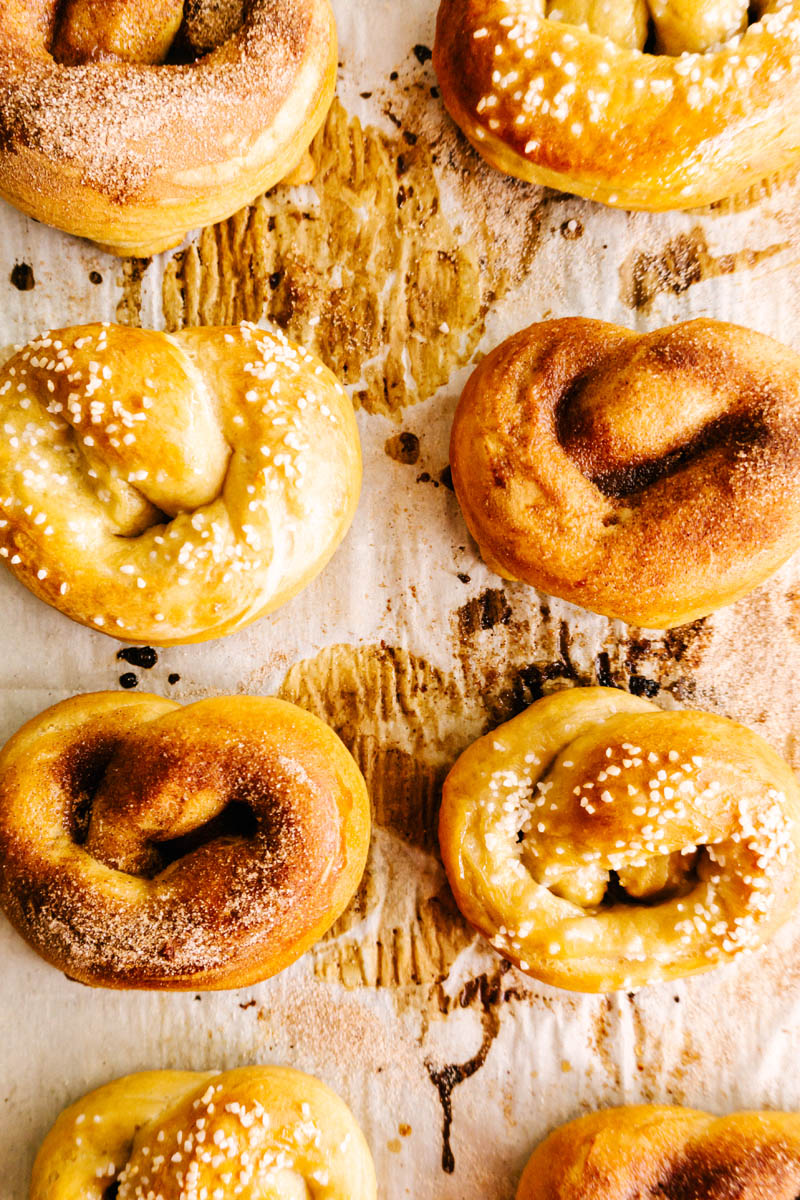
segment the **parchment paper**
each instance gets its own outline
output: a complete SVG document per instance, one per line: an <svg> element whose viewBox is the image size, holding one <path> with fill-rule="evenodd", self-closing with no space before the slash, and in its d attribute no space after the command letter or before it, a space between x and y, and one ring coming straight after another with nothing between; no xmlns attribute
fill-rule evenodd
<svg viewBox="0 0 800 1200"><path fill-rule="evenodd" d="M328 175L309 190L279 189L253 210L153 261L120 263L89 246L0 208L0 343L23 342L46 327L99 319L178 327L183 321L275 317L341 370L357 399L365 462L364 491L354 528L326 572L284 610L221 642L159 652L157 665L146 671L116 660L120 644L68 622L0 573L0 737L56 700L78 692L117 687L120 674L133 669L141 688L185 700L237 691L288 696L328 718L352 747L366 774L375 804L375 841L363 890L332 935L279 978L240 993L168 995L90 991L61 977L0 921L0 1062L0 1197L23 1200L36 1147L62 1107L88 1089L129 1070L164 1067L209 1068L279 1061L317 1074L342 1093L367 1132L385 1200L509 1200L533 1146L555 1125L597 1106L638 1101L677 1102L722 1111L740 1107L800 1107L799 923L761 952L702 978L608 997L579 997L538 985L509 968L472 935L452 905L434 844L438 789L449 764L473 738L551 688L599 682L652 691L663 706L697 705L750 723L800 767L795 691L800 665L800 558L735 607L682 630L648 636L498 579L483 567L465 529L446 474L449 421L474 357L533 319L581 313L645 329L702 314L742 322L800 347L797 184L777 180L754 195L709 211L656 216L624 214L504 179L481 164L443 114L430 64L435 0L335 0L341 40L340 100L318 149Z"/></svg>

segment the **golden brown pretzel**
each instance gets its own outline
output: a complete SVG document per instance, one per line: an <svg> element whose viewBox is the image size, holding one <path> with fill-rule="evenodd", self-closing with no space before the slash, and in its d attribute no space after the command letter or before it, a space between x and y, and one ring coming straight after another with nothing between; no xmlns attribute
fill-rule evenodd
<svg viewBox="0 0 800 1200"><path fill-rule="evenodd" d="M659 628L684 624L748 593L788 558L800 544L800 356L771 339L739 327L701 319L642 335L599 321L575 318L538 323L505 341L483 360L468 382L455 415L450 450L454 487L465 518L487 564L506 578L516 578L589 609L638 625Z"/></svg>
<svg viewBox="0 0 800 1200"><path fill-rule="evenodd" d="M377 1200L376 1180L370 1152L359 1126L341 1098L314 1077L287 1068L256 1066L222 1072L151 1071L126 1076L87 1094L62 1113L46 1137L34 1165L29 1200L128 1200L221 1200L241 1196L259 1200L293 1200L312 1195L317 1200Z"/></svg>
<svg viewBox="0 0 800 1200"><path fill-rule="evenodd" d="M244 987L284 969L318 939L346 907L363 873L370 830L369 803L363 778L343 744L321 720L281 700L240 696L202 701L185 708L155 695L100 693L67 700L34 718L13 737L0 756L0 903L16 928L41 955L72 978L94 986L173 989Z"/></svg>
<svg viewBox="0 0 800 1200"><path fill-rule="evenodd" d="M337 57L336 31L329 0L246 0L240 26L233 32L217 19L224 42L191 63L158 65L171 48L181 3L163 0L0 0L0 195L27 214L63 230L92 239L114 253L150 255L179 242L189 229L224 219L296 169L327 112L334 92ZM197 22L196 3L190 6L187 43Z"/></svg>
<svg viewBox="0 0 800 1200"><path fill-rule="evenodd" d="M0 557L32 592L77 621L118 638L160 644L198 641L231 633L291 598L324 567L352 522L361 484L360 446L351 402L332 374L316 358L288 342L281 333L246 325L227 329L199 328L173 336L125 327L91 325L52 332L29 344L0 369L0 413L5 435L0 442Z"/></svg>
<svg viewBox="0 0 800 1200"><path fill-rule="evenodd" d="M800 51L800 0L767 0L753 8L758 19L747 29L747 0L648 0L646 10L643 0L551 0L545 13L545 0L441 0L433 58L445 106L480 154L493 165L514 176L624 208L658 210L693 207L734 195L797 162L800 144L800 88L795 62ZM661 53L643 53L648 11L652 20Z"/></svg>
<svg viewBox="0 0 800 1200"><path fill-rule="evenodd" d="M631 1106L595 1112L560 1127L537 1148L526 1166L515 1200L630 1200L718 1200L796 1200L800 1188L800 1114L778 1112L743 1112L720 1118L690 1109L662 1106Z"/></svg>
<svg viewBox="0 0 800 1200"><path fill-rule="evenodd" d="M788 765L756 734L725 718L695 711L664 712L648 701L614 689L582 688L551 694L470 746L454 765L444 784L439 833L443 862L460 909L498 951L532 976L554 985L579 991L609 992L705 971L763 943L792 915L800 893L800 789Z"/></svg>

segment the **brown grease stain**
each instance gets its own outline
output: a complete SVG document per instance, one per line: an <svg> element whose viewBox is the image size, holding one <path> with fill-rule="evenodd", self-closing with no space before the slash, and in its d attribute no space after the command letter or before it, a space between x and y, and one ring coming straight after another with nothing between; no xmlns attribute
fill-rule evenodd
<svg viewBox="0 0 800 1200"><path fill-rule="evenodd" d="M163 309L169 330L191 325L218 325L268 318L325 361L343 382L356 385L355 401L369 411L392 415L434 393L476 350L490 305L509 288L510 278L495 265L493 239L485 227L471 239L444 219L428 139L388 136L351 118L337 100L311 148L317 171L312 186L315 197L303 205L281 185L225 222L202 230L196 242L169 260L163 282Z"/></svg>
<svg viewBox="0 0 800 1200"><path fill-rule="evenodd" d="M151 258L142 258L130 257L122 261L122 273L119 279L122 290L122 295L117 305L116 312L116 319L119 324L141 328L142 286L144 276L152 260Z"/></svg>
<svg viewBox="0 0 800 1200"><path fill-rule="evenodd" d="M710 253L705 233L699 225L687 233L681 233L667 243L663 250L657 253L635 249L619 268L622 301L630 308L639 311L648 311L658 295L664 293L679 295L701 280L729 275L741 270L749 270L780 253L789 246L788 242L778 243L757 251L746 249L715 257Z"/></svg>
<svg viewBox="0 0 800 1200"><path fill-rule="evenodd" d="M385 451L388 456L397 462L408 465L413 465L418 461L420 454L419 438L411 432L404 431L388 438L385 443Z"/></svg>
<svg viewBox="0 0 800 1200"><path fill-rule="evenodd" d="M437 984L445 979L453 962L476 938L455 906L438 861L436 829L442 782L450 764L472 738L455 682L420 658L398 648L335 646L292 668L278 694L321 717L336 730L360 766L373 802L374 826L429 856L435 875L427 884L420 883L413 863L400 854L394 855L392 884L387 888L380 842L374 839L371 857L357 895L347 911L313 951L316 975L353 987ZM365 935L361 927L363 919L377 908L380 913L377 929Z"/></svg>
<svg viewBox="0 0 800 1200"><path fill-rule="evenodd" d="M491 977L484 975L468 982L457 1001L460 1007L470 1007L475 999L479 999L483 1032L481 1045L477 1053L465 1062L437 1067L429 1058L424 1061L430 1079L438 1093L443 1112L442 1133L442 1170L449 1175L455 1172L455 1159L451 1144L451 1136L453 1117L453 1092L458 1085L474 1075L483 1067L500 1027L500 1006L506 998L502 987L502 976L508 968L508 964L503 964L504 968Z"/></svg>

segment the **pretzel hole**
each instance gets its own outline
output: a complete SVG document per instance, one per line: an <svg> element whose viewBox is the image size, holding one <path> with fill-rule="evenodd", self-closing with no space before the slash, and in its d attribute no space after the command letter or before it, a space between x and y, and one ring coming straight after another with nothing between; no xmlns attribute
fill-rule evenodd
<svg viewBox="0 0 800 1200"><path fill-rule="evenodd" d="M48 49L54 60L65 65L81 65L97 61L120 62L142 65L186 65L197 61L227 41L243 24L247 0L102 0L57 0L53 11L51 40Z"/></svg>
<svg viewBox="0 0 800 1200"><path fill-rule="evenodd" d="M652 907L690 894L702 877L708 858L705 848L699 845L692 854L674 853L650 858L643 864L612 870L590 866L567 872L556 880L550 879L545 882L552 894L585 909L594 911L619 906Z"/></svg>
<svg viewBox="0 0 800 1200"><path fill-rule="evenodd" d="M180 837L151 843L157 863L150 869L141 873L146 877L155 876L172 864L205 845L221 839L232 840L252 840L258 829L258 822L252 809L246 802L234 800L227 805L223 811L206 823Z"/></svg>
<svg viewBox="0 0 800 1200"><path fill-rule="evenodd" d="M113 1180L104 1191L102 1195L102 1200L117 1200L119 1194L120 1184L118 1180Z"/></svg>
<svg viewBox="0 0 800 1200"><path fill-rule="evenodd" d="M70 838L78 845L83 846L87 839L94 797L116 748L114 742L99 740L92 743L86 743L71 751L69 757L65 759L62 771L62 784L64 792L70 799L67 811L67 822Z"/></svg>

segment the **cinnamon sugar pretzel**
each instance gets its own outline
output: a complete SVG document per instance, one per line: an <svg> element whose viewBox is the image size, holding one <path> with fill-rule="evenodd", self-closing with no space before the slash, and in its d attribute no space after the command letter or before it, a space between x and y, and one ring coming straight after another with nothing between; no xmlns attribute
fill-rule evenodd
<svg viewBox="0 0 800 1200"><path fill-rule="evenodd" d="M605 615L650 628L678 626L705 615L751 591L800 547L800 355L770 338L724 322L697 320L643 334L587 318L540 322L507 339L483 359L466 384L454 418L450 450L454 488L468 526L489 568Z"/></svg>
<svg viewBox="0 0 800 1200"><path fill-rule="evenodd" d="M69 699L34 718L15 735L0 754L0 904L15 927L40 955L71 977L92 986L181 990L243 987L281 971L318 940L349 903L363 872L369 840L369 802L364 781L353 759L330 728L314 716L282 700L242 696L212 699L185 706L147 694L98 693Z"/></svg>
<svg viewBox="0 0 800 1200"><path fill-rule="evenodd" d="M605 1110L576 1119L553 1132L533 1153L520 1182L515 1200L632 1200L738 1200L794 1200L800 1191L800 1114L776 1112L742 1112L720 1118L687 1108L660 1106L632 1106Z"/></svg>
<svg viewBox="0 0 800 1200"><path fill-rule="evenodd" d="M178 243L189 229L225 219L281 179L296 183L311 177L307 149L329 109L335 85L338 46L330 0L245 0L236 26L218 22L220 43L194 45L193 26L204 28L196 9L216 7L211 0L9 0L0 0L0 196L27 214L67 232L92 239L115 254L151 255ZM177 61L163 61L178 47Z"/></svg>

